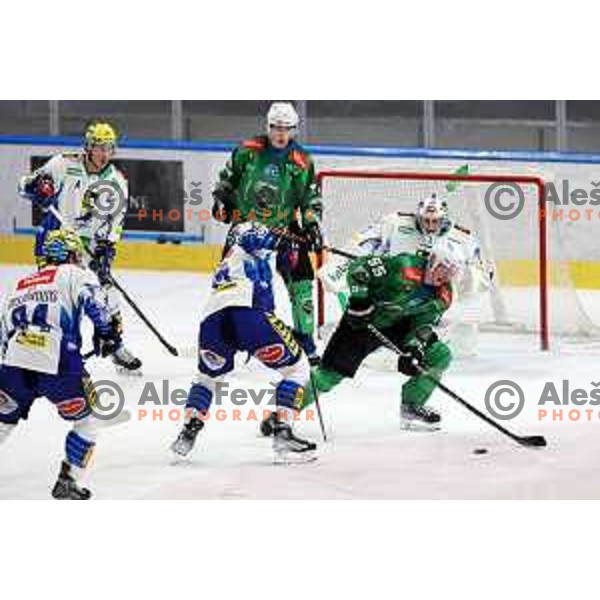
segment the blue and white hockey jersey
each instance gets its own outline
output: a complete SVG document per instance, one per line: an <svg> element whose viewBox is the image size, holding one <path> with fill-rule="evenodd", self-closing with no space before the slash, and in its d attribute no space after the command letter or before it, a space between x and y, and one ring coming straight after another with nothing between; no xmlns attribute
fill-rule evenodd
<svg viewBox="0 0 600 600"><path fill-rule="evenodd" d="M203 314L204 318L227 307L252 307L265 312L274 312L274 305L273 274L271 263L271 255L259 258L247 252L239 245L234 245L217 268L213 276L210 295Z"/></svg>
<svg viewBox="0 0 600 600"><path fill-rule="evenodd" d="M2 355L2 364L48 374L56 374L60 371L76 372L82 368L81 353L81 318L84 313L91 319L95 327L105 333L110 327L105 294L95 274L90 270L77 265L66 264L58 266L50 266L18 280L6 299L1 313Z"/></svg>

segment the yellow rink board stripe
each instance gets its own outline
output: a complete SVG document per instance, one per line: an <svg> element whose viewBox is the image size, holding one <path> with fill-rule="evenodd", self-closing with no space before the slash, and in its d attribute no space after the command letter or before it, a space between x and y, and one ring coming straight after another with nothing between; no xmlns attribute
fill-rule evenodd
<svg viewBox="0 0 600 600"><path fill-rule="evenodd" d="M209 272L214 269L221 255L221 247L213 245L159 244L152 242L120 242L117 248L117 260L115 265L116 269L136 269L164 271L175 271L173 270L200 272ZM22 236L0 236L0 264L31 264L34 244L32 237Z"/></svg>
<svg viewBox="0 0 600 600"><path fill-rule="evenodd" d="M573 285L578 288L587 289L600 289L600 262L594 261L567 261L558 263L550 261L548 267L548 280L551 287ZM496 263L498 281L503 285L518 287L527 287L538 284L539 278L539 263L535 260L501 260Z"/></svg>
<svg viewBox="0 0 600 600"><path fill-rule="evenodd" d="M165 244L158 244L154 242L141 242L125 241L118 245L117 269L128 269L170 271L210 272L216 266L221 254L221 247L213 245ZM561 265L550 263L548 276L551 285L563 285L570 279L576 287L588 289L600 289L600 262L592 261L570 261ZM534 260L502 260L497 263L498 278L502 285L521 287L537 285L538 279L538 263ZM33 238L24 236L0 236L0 264L32 264Z"/></svg>

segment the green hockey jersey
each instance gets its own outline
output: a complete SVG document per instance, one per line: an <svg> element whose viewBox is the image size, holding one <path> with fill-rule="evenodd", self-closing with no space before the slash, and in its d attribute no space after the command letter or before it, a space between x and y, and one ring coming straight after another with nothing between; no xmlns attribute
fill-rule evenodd
<svg viewBox="0 0 600 600"><path fill-rule="evenodd" d="M276 149L270 145L266 136L261 136L245 142L233 152L225 168L220 172L218 185L225 185L232 190L233 210L233 221L258 220L271 227L283 227L292 223L299 216L302 223L312 220L321 220L322 205L315 177L315 170L311 157L294 141L286 149Z"/></svg>
<svg viewBox="0 0 600 600"><path fill-rule="evenodd" d="M450 307L452 300L452 290L450 284L436 287L423 283L427 259L416 255L404 253L392 256L368 256L355 259L349 266L347 277L350 292L349 305L355 308L374 306L375 310L370 322L377 328L387 328L408 317L412 318L415 328L427 325L435 326L445 311Z"/></svg>

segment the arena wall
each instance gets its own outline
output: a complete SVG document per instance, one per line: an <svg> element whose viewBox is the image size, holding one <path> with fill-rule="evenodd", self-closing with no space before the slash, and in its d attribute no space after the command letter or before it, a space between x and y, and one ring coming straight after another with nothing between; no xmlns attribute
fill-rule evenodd
<svg viewBox="0 0 600 600"><path fill-rule="evenodd" d="M176 161L183 163L183 189L200 188L202 200L185 218L182 232L131 231L126 233L119 249L118 267L155 270L180 270L205 272L214 267L227 228L205 217L212 203L210 190L232 147L225 143L183 143L127 141L118 150L121 159ZM600 185L600 155L522 152L377 148L361 148L349 146L309 146L319 170L336 168L353 169L409 170L450 172L467 163L472 173L535 175L555 184L559 190L564 180L568 180L571 189L581 188L589 192ZM5 137L0 139L0 263L30 263L34 231L31 206L15 194L18 178L29 171L32 156L49 156L55 153L78 148L79 140L72 138ZM549 229L549 236L561 236L565 263L569 266L572 279L579 288L600 288L600 246L598 239L600 220L600 206L589 205L552 207L557 213ZM532 285L537 277L535 257L523 255L498 260L499 273L514 285ZM580 219L569 218L569 211L578 208Z"/></svg>

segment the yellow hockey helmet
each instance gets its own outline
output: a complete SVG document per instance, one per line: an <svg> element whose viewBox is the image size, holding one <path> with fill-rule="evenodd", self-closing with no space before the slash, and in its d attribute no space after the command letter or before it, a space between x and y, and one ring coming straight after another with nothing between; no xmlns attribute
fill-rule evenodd
<svg viewBox="0 0 600 600"><path fill-rule="evenodd" d="M83 252L83 247L82 242L78 234L72 228L64 227L64 228L52 231L48 233L44 242L44 257L47 263L54 264L61 264L69 262L73 258L79 260Z"/></svg>
<svg viewBox="0 0 600 600"><path fill-rule="evenodd" d="M89 125L85 133L85 147L89 148L96 145L109 146L115 147L117 142L117 134L114 128L109 124L105 122L96 122Z"/></svg>

